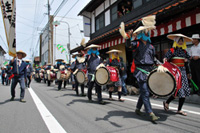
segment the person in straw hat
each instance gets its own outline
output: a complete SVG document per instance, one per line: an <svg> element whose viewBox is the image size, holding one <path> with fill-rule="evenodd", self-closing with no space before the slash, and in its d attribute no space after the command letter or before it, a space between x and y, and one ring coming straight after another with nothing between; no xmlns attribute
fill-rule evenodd
<svg viewBox="0 0 200 133"><path fill-rule="evenodd" d="M17 59L15 56L10 62L10 65L13 67L12 72L14 75L13 80L12 78L11 89L11 96L12 96L10 100L10 101L14 101L15 95L15 89L18 82L20 85L21 90L20 97L20 102L27 102L24 100L25 92L25 78L27 75L27 68L26 70L27 65L22 59L26 57L26 53L21 50L19 51L16 52Z"/></svg>
<svg viewBox="0 0 200 133"><path fill-rule="evenodd" d="M27 68L26 66L27 72L26 83L25 83L27 88L30 88L30 84L32 79L33 68L30 62L32 61L28 60L25 60L26 64L27 62Z"/></svg>
<svg viewBox="0 0 200 133"><path fill-rule="evenodd" d="M153 66L155 63L155 49L151 43L150 35L150 31L155 28L154 23L155 25L155 16L151 16L146 18L143 18L142 21L144 26L142 26L138 27L135 31L131 30L127 33L125 33L123 22L121 25L120 33L126 39L126 47L132 51L134 51L133 54L133 60L131 68L131 71L136 79L139 86L140 91L140 95L137 103L135 113L138 115L142 115L144 114L140 111L143 104L144 104L145 109L146 113L148 113L151 118L152 121L156 121L160 118L153 113L149 97L150 96L149 91L147 84L147 75L141 71L135 68L139 67L147 71L151 71L153 70ZM134 40L134 38L136 38L139 40Z"/></svg>
<svg viewBox="0 0 200 133"><path fill-rule="evenodd" d="M190 56L189 54L186 50L187 46L186 47L186 42L191 42L192 40L192 39L182 34L171 34L167 36L170 39L174 41L173 46L166 54L164 58L164 62L169 61L167 62L171 62L177 65L181 72L182 87L178 90L177 96L179 97L179 104L177 112L177 114L180 114L185 116L187 115L186 113L182 111L182 107L184 103L186 96L187 98L190 94L190 91L188 82L188 78L191 78L190 73L191 73L190 70L188 63L189 58L190 60ZM173 95L169 97L166 102L164 101L163 100L164 109L167 111L169 109L169 105L171 101L172 101L176 98L175 95ZM182 64L176 61L177 60L176 56L177 57L182 59L184 63L182 63ZM159 72L159 69L158 70Z"/></svg>
<svg viewBox="0 0 200 133"><path fill-rule="evenodd" d="M76 73L80 70L81 71L85 69L86 69L86 59L85 52L84 48L86 47L85 39L83 38L80 44L81 44L80 47L79 51L78 49L78 54L73 55L73 58L75 58L75 61L74 62L68 69L73 72L75 83L75 87L76 95L79 96L79 88L78 90L79 84L81 87L81 94L80 96L86 96L84 90L84 84L80 84L79 83L76 77Z"/></svg>
<svg viewBox="0 0 200 133"><path fill-rule="evenodd" d="M103 59L102 61L100 57L99 56L99 51L96 49L99 48L99 47L100 46L96 45L93 44L89 46L84 49L88 50L86 57L87 68L88 72L88 98L90 102L94 102L92 100L92 90L95 84L95 88L97 91L97 95L99 104L105 104L105 103L102 99L102 91L101 86L100 86L95 82L94 77L95 72L98 67L103 66L104 66L103 63Z"/></svg>
<svg viewBox="0 0 200 133"><path fill-rule="evenodd" d="M76 72L77 74L78 70L82 70L86 69L86 65L85 58L86 60L85 53L84 49L80 49L78 52L78 54L74 55L75 57L75 61L69 68L69 70L73 72L73 76L74 75L76 75ZM79 83L76 77L76 76L75 77L75 87L76 95L79 96L79 89L78 90ZM84 90L84 84L80 84L81 88L81 94L80 96L86 96Z"/></svg>
<svg viewBox="0 0 200 133"><path fill-rule="evenodd" d="M200 68L199 70L200 66L200 35L198 34L193 34L192 37L193 41L191 42L194 44L191 48L189 52L190 56L191 56L191 60L190 64L192 77L193 81L197 84L198 88L200 88ZM194 92L197 93L199 96L200 94L200 89L198 92Z"/></svg>
<svg viewBox="0 0 200 133"><path fill-rule="evenodd" d="M125 100L121 99L122 85L122 78L121 80L122 75L121 74L122 70L124 70L124 66L122 61L122 57L119 57L119 53L123 52L122 51L114 49L109 51L108 50L107 54L110 54L111 59L110 57L109 60L108 59L107 64L108 66L112 66L116 68L118 72L118 76L119 80L112 85L109 85L109 99L112 100L113 100L112 97L112 92L114 91L114 87L117 87L118 89L118 100L122 102Z"/></svg>

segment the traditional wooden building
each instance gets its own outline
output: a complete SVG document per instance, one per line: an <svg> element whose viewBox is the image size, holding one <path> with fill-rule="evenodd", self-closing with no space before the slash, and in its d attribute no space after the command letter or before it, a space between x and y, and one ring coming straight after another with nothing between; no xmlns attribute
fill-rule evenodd
<svg viewBox="0 0 200 133"><path fill-rule="evenodd" d="M195 33L200 33L200 4L198 0L103 0L99 1L95 0L91 0L81 11L79 15L83 16L84 22L84 35L91 38L87 45L93 44L97 44L101 46L99 50L103 58L107 58L108 56L105 52L112 49L119 49L123 51L121 54L129 69L132 61L132 54L126 49L125 44L125 39L122 38L119 33L119 26L122 21L126 24L126 31L131 29L135 30L138 26L142 25L140 21L142 17L149 15L156 15L156 29L151 32L152 42L156 50L157 57L161 60L166 52L172 45L172 41L171 41L165 37L170 33L181 33L191 37ZM129 78L128 83L131 84L132 82L132 75L128 69ZM72 50L71 49L71 53L75 52L79 47Z"/></svg>

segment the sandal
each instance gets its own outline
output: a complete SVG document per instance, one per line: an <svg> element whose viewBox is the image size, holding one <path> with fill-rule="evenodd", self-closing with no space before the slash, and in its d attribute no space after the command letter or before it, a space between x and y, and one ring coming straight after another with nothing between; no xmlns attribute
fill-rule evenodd
<svg viewBox="0 0 200 133"><path fill-rule="evenodd" d="M181 114L179 115L187 116L187 113L186 113L182 111L177 111L176 114Z"/></svg>
<svg viewBox="0 0 200 133"><path fill-rule="evenodd" d="M164 110L167 111L169 110L169 107L167 106L165 101L163 101Z"/></svg>

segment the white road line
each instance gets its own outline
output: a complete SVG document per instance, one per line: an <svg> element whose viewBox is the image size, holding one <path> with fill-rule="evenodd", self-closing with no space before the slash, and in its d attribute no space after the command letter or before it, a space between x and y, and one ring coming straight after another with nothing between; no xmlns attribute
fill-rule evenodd
<svg viewBox="0 0 200 133"><path fill-rule="evenodd" d="M193 114L198 115L200 115L200 112L190 111L192 110L187 110L183 109L183 111ZM151 102L151 105L157 107L162 108L163 110L163 105L158 104L154 103ZM123 97L124 100L132 101L137 103L137 100L139 99L135 99L125 98ZM173 107L169 107L170 109L177 110L177 108ZM109 96L108 94L104 93L102 93L102 95ZM114 96L112 97L118 98L118 96Z"/></svg>
<svg viewBox="0 0 200 133"><path fill-rule="evenodd" d="M32 88L30 88L28 89L36 105L38 110L39 110L40 114L42 117L47 127L50 132L51 133L67 133L63 128L58 122L55 118L48 110L39 98L35 93Z"/></svg>

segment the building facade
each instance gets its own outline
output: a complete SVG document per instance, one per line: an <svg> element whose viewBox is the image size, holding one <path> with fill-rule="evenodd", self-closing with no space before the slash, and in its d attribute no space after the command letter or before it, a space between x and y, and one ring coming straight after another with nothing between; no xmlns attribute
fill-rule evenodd
<svg viewBox="0 0 200 133"><path fill-rule="evenodd" d="M99 50L103 58L108 58L108 55L104 54L109 50L114 49L119 49L123 51L120 56L122 56L127 65L128 69L128 83L132 85L132 80L133 78L130 72L130 68L132 60L133 60L131 52L129 52L125 46L125 39L122 38L119 33L119 24L124 21L126 30L135 29L142 25L141 18L150 15L156 15L156 29L151 32L151 37L152 43L156 50L156 56L161 61L164 55L172 45L173 42L165 37L170 33L181 33L186 35L191 36L196 33L200 33L200 4L198 0L105 0L99 1L91 0L82 10L79 15L83 16L84 24L84 28L85 36L90 36L91 38L87 45L93 44L97 44L101 46ZM188 42L188 46L192 45Z"/></svg>
<svg viewBox="0 0 200 133"><path fill-rule="evenodd" d="M4 49L0 46L0 67L2 67L4 62L5 62L5 56L4 56L6 53Z"/></svg>
<svg viewBox="0 0 200 133"><path fill-rule="evenodd" d="M40 34L40 57L41 65L43 65L47 63L53 63L53 25L52 23L54 20L53 16L50 16L50 20L49 27L47 26L44 28L43 33Z"/></svg>

